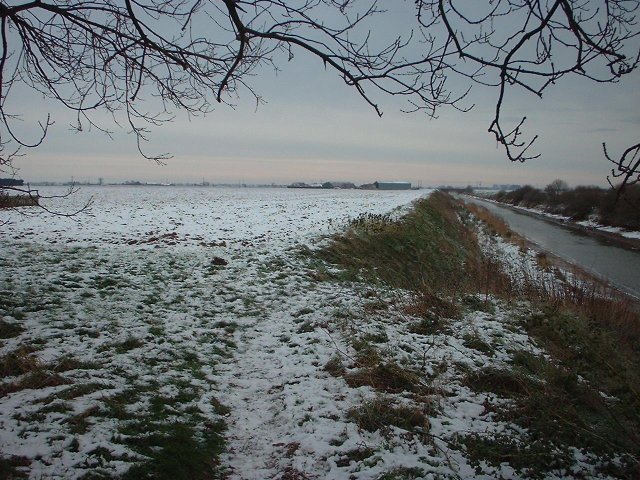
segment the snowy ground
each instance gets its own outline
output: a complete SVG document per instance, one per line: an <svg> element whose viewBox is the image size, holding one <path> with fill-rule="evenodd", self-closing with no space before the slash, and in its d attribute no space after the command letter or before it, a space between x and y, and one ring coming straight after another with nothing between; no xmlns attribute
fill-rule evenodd
<svg viewBox="0 0 640 480"><path fill-rule="evenodd" d="M381 213L406 206L425 191L389 192L254 189L145 188L106 187L84 190L70 201L79 205L93 195L92 216L70 219L0 213L8 222L0 232L0 310L6 335L0 341L3 375L0 387L0 454L32 478L78 479L87 474L114 476L126 473L132 464L172 450L161 441L145 449L153 434L177 435L176 425L193 437L193 450L208 448L221 419L226 423L225 449L217 468L233 479L497 478L517 478L509 466L474 465L457 442L459 435L497 433L517 428L499 421L487 405L506 402L493 394L475 392L464 383L465 372L475 368L507 365L516 353L543 355L519 326L517 314L488 299L440 332L422 332L406 308L408 299L404 293L324 281L307 258L299 254L300 245L313 245L324 235L341 230L349 219L366 212ZM379 359L380 365L403 367L429 388L374 388L366 382L347 382L361 371L363 350ZM409 428L391 425L369 430L357 422L368 410L382 406L385 412L408 412L419 420ZM576 460L582 472L592 473L586 458Z"/></svg>

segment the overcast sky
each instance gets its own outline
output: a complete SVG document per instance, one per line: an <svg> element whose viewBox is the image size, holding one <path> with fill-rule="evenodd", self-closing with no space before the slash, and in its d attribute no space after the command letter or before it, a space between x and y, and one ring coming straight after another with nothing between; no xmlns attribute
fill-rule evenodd
<svg viewBox="0 0 640 480"><path fill-rule="evenodd" d="M542 100L514 90L508 97L503 116L515 122L524 115L528 117L525 133L540 136L533 149L542 157L523 163L510 163L487 129L491 121L497 91L475 87L468 100L476 106L468 114L444 108L435 120L419 113L404 115L395 99L375 96L385 114L380 118L358 95L318 61L299 54L292 61L281 65L282 71L277 75L269 70L259 71L251 84L268 102L257 107L247 95L234 109L221 105L205 117L187 119L179 114L173 122L154 129L146 147L149 153L170 153L174 156L162 167L146 160L137 153L134 138L117 129L112 140L100 132L71 132L72 116L51 103L41 101L28 92L18 92L20 103L36 117L50 111L55 122L44 144L17 161L20 177L28 181L96 180L101 176L106 182L126 180L229 183L286 183L297 181L347 180L362 183L378 180L404 180L423 185L528 183L542 186L559 177L573 185L590 184L604 185L611 168L604 158L601 145L604 140L615 154L638 140L640 129L640 76L637 72L616 85L600 85L577 79L568 79L549 89ZM105 124L114 127L106 117Z"/></svg>

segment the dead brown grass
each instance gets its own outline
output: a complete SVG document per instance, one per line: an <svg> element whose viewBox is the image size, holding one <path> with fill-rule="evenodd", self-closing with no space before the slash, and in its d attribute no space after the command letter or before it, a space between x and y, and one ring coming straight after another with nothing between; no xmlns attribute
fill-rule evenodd
<svg viewBox="0 0 640 480"><path fill-rule="evenodd" d="M41 368L40 362L32 354L34 350L27 346L22 346L16 350L5 355L4 357L0 358L0 376L5 377L16 377L36 370Z"/></svg>
<svg viewBox="0 0 640 480"><path fill-rule="evenodd" d="M389 393L414 392L420 389L420 380L417 375L407 370L392 362L384 363L385 362L372 366L362 367L355 371L347 373L344 377L347 384L354 388L365 386L369 386L377 390Z"/></svg>
<svg viewBox="0 0 640 480"><path fill-rule="evenodd" d="M537 304L550 304L573 312L587 319L596 321L612 331L622 341L630 345L634 345L636 349L640 348L640 306L627 296L617 291L608 284L546 252L540 252L535 256L540 269L548 271L558 266L571 272L573 281L561 281L550 283L543 278L542 273L539 277L527 275L525 284L516 288L508 277L502 273L502 267L496 260L486 259L480 267L483 273L479 277L484 279L479 287L480 291L501 295L511 300L518 294ZM528 240L511 231L505 221L482 206L465 202L464 207L480 220L493 232L521 248L527 248Z"/></svg>
<svg viewBox="0 0 640 480"><path fill-rule="evenodd" d="M490 233L499 235L506 240L522 248L526 248L529 242L523 237L510 229L505 220L500 217L493 214L486 208L470 202L464 202L464 207L478 219L485 224Z"/></svg>
<svg viewBox="0 0 640 480"><path fill-rule="evenodd" d="M394 426L409 431L415 431L422 434L427 432L430 427L430 423L423 410L415 407L401 406L396 406L390 399L383 397L379 397L363 404L350 410L347 415L351 419L362 429L371 432L380 431L384 434L389 427Z"/></svg>
<svg viewBox="0 0 640 480"><path fill-rule="evenodd" d="M39 205L39 196L23 195L9 195L5 193L0 193L0 208L13 208L25 206L35 206Z"/></svg>
<svg viewBox="0 0 640 480"><path fill-rule="evenodd" d="M593 321L611 331L620 341L640 351L640 313L638 305L627 296L617 291L605 283L594 279L589 282L559 283L551 285L531 278L527 290L528 297L538 303L549 303L557 308L570 311L588 320Z"/></svg>
<svg viewBox="0 0 640 480"><path fill-rule="evenodd" d="M0 359L0 377L17 377L16 381L0 385L0 398L14 392L26 389L38 389L53 386L57 386L70 383L69 381L48 368L35 357L31 348L26 346L9 353Z"/></svg>

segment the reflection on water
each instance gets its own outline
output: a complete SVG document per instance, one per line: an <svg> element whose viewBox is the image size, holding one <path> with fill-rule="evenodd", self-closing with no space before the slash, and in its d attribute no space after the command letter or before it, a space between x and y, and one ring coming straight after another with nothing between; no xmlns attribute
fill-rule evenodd
<svg viewBox="0 0 640 480"><path fill-rule="evenodd" d="M628 250L609 244L605 241L587 235L513 210L480 200L465 198L465 200L480 204L501 217L508 223L511 229L535 243L545 250L573 263L607 280L615 286L635 296L640 298L640 253Z"/></svg>

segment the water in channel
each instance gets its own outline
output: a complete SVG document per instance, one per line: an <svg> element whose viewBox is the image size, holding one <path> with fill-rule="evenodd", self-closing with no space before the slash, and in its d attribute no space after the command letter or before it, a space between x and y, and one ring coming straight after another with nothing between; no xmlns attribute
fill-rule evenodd
<svg viewBox="0 0 640 480"><path fill-rule="evenodd" d="M543 249L560 257L608 281L617 288L635 297L640 299L640 252L625 249L609 244L602 240L590 236L532 216L515 210L473 198L465 197L464 201L471 201L483 206L504 219L512 230L533 242Z"/></svg>

